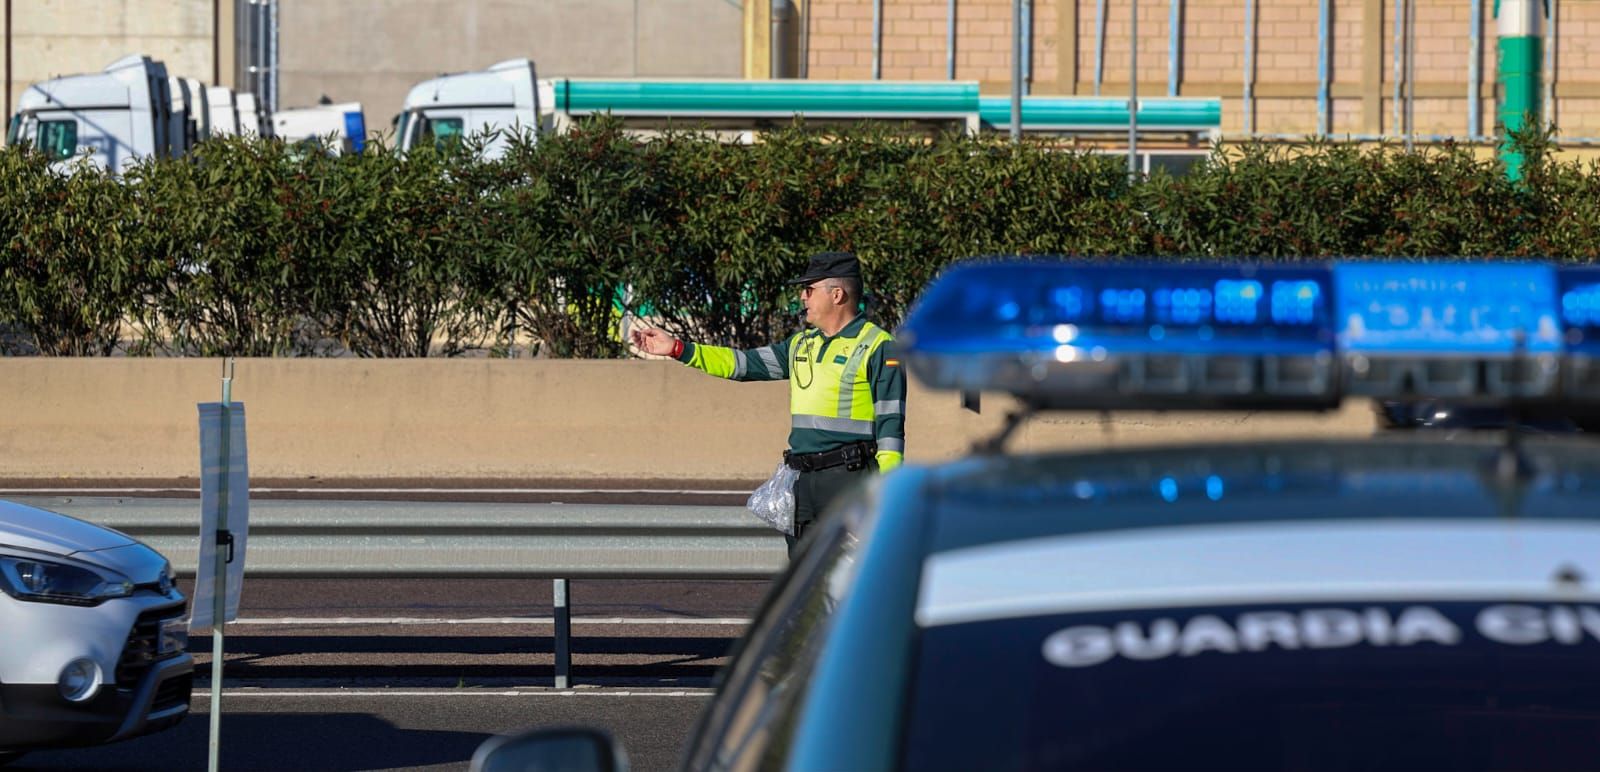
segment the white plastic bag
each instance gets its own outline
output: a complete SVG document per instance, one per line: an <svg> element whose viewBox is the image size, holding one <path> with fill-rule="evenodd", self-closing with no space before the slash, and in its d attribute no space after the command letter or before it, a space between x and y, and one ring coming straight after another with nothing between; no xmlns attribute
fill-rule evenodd
<svg viewBox="0 0 1600 772"><path fill-rule="evenodd" d="M785 535L793 535L795 506L794 485L798 477L798 471L791 468L786 463L780 463L774 474L751 494L745 505L755 516Z"/></svg>

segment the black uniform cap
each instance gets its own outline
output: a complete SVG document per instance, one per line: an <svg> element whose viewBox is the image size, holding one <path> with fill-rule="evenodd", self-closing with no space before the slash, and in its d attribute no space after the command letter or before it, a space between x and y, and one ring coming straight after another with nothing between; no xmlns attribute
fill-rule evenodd
<svg viewBox="0 0 1600 772"><path fill-rule="evenodd" d="M823 279L838 278L861 280L860 263L854 254L846 252L823 252L811 256L809 266L803 275L789 282L792 285L807 285Z"/></svg>

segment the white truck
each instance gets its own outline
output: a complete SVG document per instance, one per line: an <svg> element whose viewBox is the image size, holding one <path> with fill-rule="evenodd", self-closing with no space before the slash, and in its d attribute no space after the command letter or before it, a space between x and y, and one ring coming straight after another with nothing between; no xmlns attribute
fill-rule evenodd
<svg viewBox="0 0 1600 772"><path fill-rule="evenodd" d="M182 146L182 134L173 137L174 129L182 127L182 119L174 117L171 84L164 64L147 56L131 55L115 61L102 72L67 76L31 85L21 97L7 137L7 144L26 141L48 154L55 161L64 163L84 152L93 165L117 174L140 157L175 155Z"/></svg>
<svg viewBox="0 0 1600 772"><path fill-rule="evenodd" d="M86 155L92 165L118 175L140 157L179 157L189 152L195 144L213 135L245 133L261 134L261 124L252 94L237 94L225 87L208 87L197 79L168 75L164 63L143 55L129 55L109 65L103 72L62 77L30 86L22 96L8 128L7 143L30 142L64 167L79 155Z"/></svg>
<svg viewBox="0 0 1600 772"><path fill-rule="evenodd" d="M272 114L271 129L273 135L289 143L297 143L317 141L332 137L334 141L333 149L343 153L361 153L364 149L366 138L364 111L360 102L323 104L310 107L281 110Z"/></svg>
<svg viewBox="0 0 1600 772"><path fill-rule="evenodd" d="M504 153L509 135L546 128L551 100L550 84L538 82L534 63L525 57L501 62L483 71L442 75L414 86L405 99L403 110L395 120L397 141L402 152L422 145L453 142L468 136L488 135L481 154L486 159L498 157Z"/></svg>

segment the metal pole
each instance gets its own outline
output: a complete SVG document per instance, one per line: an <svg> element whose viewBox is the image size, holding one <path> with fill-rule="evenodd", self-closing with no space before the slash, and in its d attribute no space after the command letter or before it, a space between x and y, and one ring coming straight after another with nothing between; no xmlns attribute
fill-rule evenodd
<svg viewBox="0 0 1600 772"><path fill-rule="evenodd" d="M1130 183L1137 181L1139 175L1137 147L1138 101L1137 91L1138 63L1138 7L1137 0L1130 0L1130 61L1128 109L1129 113L1128 152L1128 171Z"/></svg>
<svg viewBox="0 0 1600 772"><path fill-rule="evenodd" d="M231 453L230 419L231 391L235 362L232 356L224 361L222 384L220 439L221 471L218 492L218 514L215 549L212 617L213 645L212 649L208 755L208 771L215 772L219 769L220 746L221 692L223 680L224 643L227 603L227 565L229 556L223 538L228 532L229 485Z"/></svg>
<svg viewBox="0 0 1600 772"><path fill-rule="evenodd" d="M1182 0L1170 0L1169 13L1168 87L1167 94L1170 98L1178 96L1182 56Z"/></svg>
<svg viewBox="0 0 1600 772"><path fill-rule="evenodd" d="M568 592L568 579L554 579L553 584L553 612L554 630L553 634L554 652L554 688L570 688L570 612Z"/></svg>
<svg viewBox="0 0 1600 772"><path fill-rule="evenodd" d="M1406 7L1405 30L1405 50L1406 54L1405 69L1405 149L1408 153L1414 151L1415 57L1415 28L1416 2L1409 2Z"/></svg>
<svg viewBox="0 0 1600 772"><path fill-rule="evenodd" d="M1331 0L1319 0L1317 69L1318 73L1317 104L1317 132L1320 137L1324 137L1330 132L1330 97L1329 93L1331 52L1329 42L1331 32L1330 27Z"/></svg>
<svg viewBox="0 0 1600 772"><path fill-rule="evenodd" d="M1475 140L1482 136L1481 127L1481 84L1482 80L1481 67L1483 18L1481 0L1474 0L1470 3L1469 26L1468 94L1468 139Z"/></svg>
<svg viewBox="0 0 1600 772"><path fill-rule="evenodd" d="M1023 94L1031 94L1032 72L1033 0L1023 0L1022 5L1022 30L1021 34L1022 48L1022 72Z"/></svg>
<svg viewBox="0 0 1600 772"><path fill-rule="evenodd" d="M872 36L872 80L881 80L882 50L882 22L883 0L874 0L873 5Z"/></svg>
<svg viewBox="0 0 1600 772"><path fill-rule="evenodd" d="M1521 180L1523 159L1521 154L1513 151L1509 140L1512 132L1521 129L1527 120L1539 121L1540 109L1543 51L1543 28L1544 15L1541 0L1502 0L1499 10L1497 46L1499 55L1498 78L1501 85L1502 100L1499 111L1499 122L1504 128L1500 154L1506 165L1508 177L1513 180Z"/></svg>
<svg viewBox="0 0 1600 772"><path fill-rule="evenodd" d="M789 49L790 27L793 16L793 8L791 0L771 0L769 13L770 21L769 69L771 79L790 78L788 63L789 59Z"/></svg>
<svg viewBox="0 0 1600 772"><path fill-rule="evenodd" d="M1245 0L1245 52L1243 82L1243 94L1244 128L1247 135L1254 133L1254 119L1255 109L1254 88L1256 23L1255 0Z"/></svg>
<svg viewBox="0 0 1600 772"><path fill-rule="evenodd" d="M1394 38L1392 49L1393 54L1392 71L1392 131L1399 134L1403 129L1403 108L1402 95L1404 34L1405 0L1394 0L1394 16L1393 20Z"/></svg>
<svg viewBox="0 0 1600 772"><path fill-rule="evenodd" d="M1096 13L1096 30L1094 60L1095 60L1093 90L1094 96L1100 96L1102 90L1105 56L1106 12L1106 0L1097 0Z"/></svg>
<svg viewBox="0 0 1600 772"><path fill-rule="evenodd" d="M12 41L13 37L12 20L12 0L5 0L4 5L5 27L4 54L5 76L5 99L4 110L9 118L9 112L12 108L12 87L11 83L13 78Z"/></svg>
<svg viewBox="0 0 1600 772"><path fill-rule="evenodd" d="M946 57L947 79L954 80L956 76L956 44L957 0L947 0L947 48Z"/></svg>
<svg viewBox="0 0 1600 772"><path fill-rule="evenodd" d="M1558 14L1559 10L1559 0L1548 0L1547 31L1545 36L1543 70L1543 98L1541 104L1543 108L1543 125L1547 129L1555 125L1557 117L1557 103L1555 93L1556 70L1559 39Z"/></svg>
<svg viewBox="0 0 1600 772"><path fill-rule="evenodd" d="M279 83L278 72L279 66L278 35L279 31L278 20L278 0L268 0L270 4L267 9L269 32L266 76L268 80L271 95L270 110L276 112L279 107Z"/></svg>
<svg viewBox="0 0 1600 772"><path fill-rule="evenodd" d="M1012 18L1013 23L1011 89L1010 138L1013 143L1020 143L1022 128L1022 12L1023 0L1013 0Z"/></svg>
<svg viewBox="0 0 1600 772"><path fill-rule="evenodd" d="M800 42L798 56L797 72L799 79L807 79L809 75L809 58L811 7L813 0L804 0L801 10L800 26Z"/></svg>

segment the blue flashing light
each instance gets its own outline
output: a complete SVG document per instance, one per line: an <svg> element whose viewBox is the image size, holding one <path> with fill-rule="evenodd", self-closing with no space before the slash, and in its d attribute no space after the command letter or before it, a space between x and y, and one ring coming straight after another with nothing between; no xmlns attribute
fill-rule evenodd
<svg viewBox="0 0 1600 772"><path fill-rule="evenodd" d="M1550 266L1531 264L1431 264L1353 263L1334 266L1340 348L1345 352L1366 355L1411 355L1514 354L1520 344L1526 354L1558 352L1562 346L1555 305L1555 272Z"/></svg>
<svg viewBox="0 0 1600 772"><path fill-rule="evenodd" d="M1165 477L1158 482L1158 492L1162 499L1169 503L1177 502L1179 490L1176 480L1170 477Z"/></svg>
<svg viewBox="0 0 1600 772"><path fill-rule="evenodd" d="M1252 324L1257 321L1260 302L1263 296L1263 290L1261 282L1253 280L1218 280L1216 284L1216 317L1219 322L1239 324Z"/></svg>
<svg viewBox="0 0 1600 772"><path fill-rule="evenodd" d="M1600 284L1587 284L1564 291L1561 297L1562 313L1564 324L1575 327L1600 327Z"/></svg>
<svg viewBox="0 0 1600 772"><path fill-rule="evenodd" d="M1323 300L1322 285L1313 281L1280 281L1273 284L1270 305L1270 311L1273 322L1279 324L1313 324L1316 320L1316 312Z"/></svg>
<svg viewBox="0 0 1600 772"><path fill-rule="evenodd" d="M1212 501L1220 501L1224 495L1224 484L1222 478L1215 475L1210 475L1206 480L1206 493L1208 498Z"/></svg>
<svg viewBox="0 0 1600 772"><path fill-rule="evenodd" d="M1215 350L1257 354L1331 349L1331 276L1325 268L1299 267L1083 265L1060 262L968 264L951 269L927 291L905 324L916 349L942 353L1053 353L1067 345L1089 354L1098 346L1120 350L1166 350L1197 354Z"/></svg>
<svg viewBox="0 0 1600 772"><path fill-rule="evenodd" d="M1589 357L1600 357L1600 268L1574 268L1562 268L1558 272L1560 314L1566 346L1569 351Z"/></svg>

